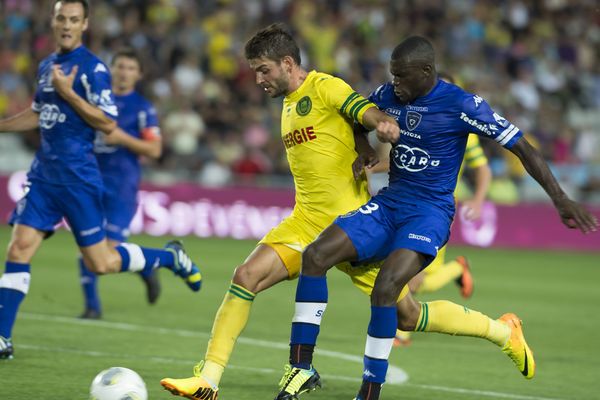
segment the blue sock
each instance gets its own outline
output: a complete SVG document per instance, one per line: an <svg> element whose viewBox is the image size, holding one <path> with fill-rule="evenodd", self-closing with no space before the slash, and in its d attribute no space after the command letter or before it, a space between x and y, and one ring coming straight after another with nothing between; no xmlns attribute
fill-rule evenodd
<svg viewBox="0 0 600 400"><path fill-rule="evenodd" d="M397 327L397 311L395 306L388 307L378 306L371 306L371 317L368 329L368 333L365 351L364 362L363 380L382 384L384 383L388 367L388 360L391 350Z"/></svg>
<svg viewBox="0 0 600 400"><path fill-rule="evenodd" d="M13 328L19 306L27 293L29 288L30 280L30 265L6 261L5 266L5 271L0 280L0 336L7 338L11 338Z"/></svg>
<svg viewBox="0 0 600 400"><path fill-rule="evenodd" d="M328 299L328 292L326 276L318 277L307 276L301 274L298 281L296 295L295 313L292 324L290 347L290 364L295 367L306 369L311 369L313 352L319 332L321 320L326 308Z"/></svg>
<svg viewBox="0 0 600 400"><path fill-rule="evenodd" d="M150 273L154 268L161 267L166 267L173 270L175 260L172 252L162 249L147 248L131 243L123 243L115 247L121 256L122 261L121 268L121 272L129 271L134 272L140 272L143 274Z"/></svg>
<svg viewBox="0 0 600 400"><path fill-rule="evenodd" d="M100 313L101 309L100 301L97 288L97 275L86 268L82 258L80 256L79 258L80 282L82 287L86 308L94 310Z"/></svg>

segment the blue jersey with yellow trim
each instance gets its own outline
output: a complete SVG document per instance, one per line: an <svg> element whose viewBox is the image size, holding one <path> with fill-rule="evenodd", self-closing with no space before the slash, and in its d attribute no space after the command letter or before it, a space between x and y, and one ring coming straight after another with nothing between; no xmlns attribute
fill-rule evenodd
<svg viewBox="0 0 600 400"><path fill-rule="evenodd" d="M437 84L429 94L418 98L411 104L402 104L398 102L391 82L381 86L370 95L369 99L381 109L396 119L401 129L400 139L393 145L390 154L389 186L383 189L380 198L388 199L392 202L424 202L444 209L453 216L454 210L454 201L453 196L469 133L473 133L493 139L506 148L511 148L523 134L518 128L491 109L487 102L479 96L467 92L455 85L438 80Z"/></svg>
<svg viewBox="0 0 600 400"><path fill-rule="evenodd" d="M31 109L39 115L39 125L41 136L41 148L37 151L28 176L30 180L39 180L54 184L63 185L84 182L101 186L102 182L96 159L92 150L95 131L55 90L52 84L52 65L59 65L65 74L69 74L76 64L78 68L73 84L74 91L92 105L99 107L109 117L116 119L118 114L111 88L111 76L107 66L85 47L81 46L69 53L53 53L39 64L37 78L37 87Z"/></svg>
<svg viewBox="0 0 600 400"><path fill-rule="evenodd" d="M125 147L108 145L104 142L102 133L98 131L94 145L94 148L104 183L106 193L112 196L118 196L124 199L130 197L137 192L141 175L139 156ZM152 104L138 92L134 91L124 95L115 95L115 100L119 113L117 122L119 127L128 134L136 138L149 141L160 140L160 130L156 111Z"/></svg>

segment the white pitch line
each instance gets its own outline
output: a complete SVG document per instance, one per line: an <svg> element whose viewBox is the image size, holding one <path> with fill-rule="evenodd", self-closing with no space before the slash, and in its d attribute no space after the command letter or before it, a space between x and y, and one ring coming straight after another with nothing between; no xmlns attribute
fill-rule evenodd
<svg viewBox="0 0 600 400"><path fill-rule="evenodd" d="M98 320L87 320L65 317L31 313L21 313L20 318L50 322L56 322L74 325L89 326L118 330L173 335L184 337L209 338L208 334L203 332L150 326ZM499 392L431 385L407 383L408 377L405 371L390 364L386 378L386 384L409 386L428 390L473 395L492 398L519 400L563 400L558 398L541 397ZM24 348L47 351L56 351L101 357L122 357L136 359L146 359L158 362L183 363L192 364L197 361L171 358L155 357L145 357L137 355L115 354L64 348L60 349L54 347L50 348L32 345L18 345ZM239 337L238 342L246 345L276 349L288 349L290 344L273 342L245 337ZM334 351L319 349L315 351L321 356L355 362L362 364L362 357ZM257 371L267 374L277 374L281 372L273 369L228 365L228 368ZM353 382L360 382L362 379L336 375L322 375L323 378Z"/></svg>

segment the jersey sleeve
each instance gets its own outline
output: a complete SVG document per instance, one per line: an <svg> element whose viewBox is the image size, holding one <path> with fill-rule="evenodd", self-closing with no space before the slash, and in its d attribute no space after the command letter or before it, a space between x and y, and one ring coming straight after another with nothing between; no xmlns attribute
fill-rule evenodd
<svg viewBox="0 0 600 400"><path fill-rule="evenodd" d="M361 124L364 113L370 108L375 106L374 104L355 91L345 82L342 79L334 77L329 77L325 78L321 78L317 86L320 96L327 105L333 107L346 117Z"/></svg>
<svg viewBox="0 0 600 400"><path fill-rule="evenodd" d="M143 140L152 141L156 141L161 140L161 132L157 115L156 109L152 105L148 103L140 113L139 116L139 125L140 135Z"/></svg>
<svg viewBox="0 0 600 400"><path fill-rule="evenodd" d="M109 70L106 65L99 61L96 61L80 76L81 82L84 87L87 101L101 110L110 118L115 119L118 117L118 112L111 86L111 76Z"/></svg>
<svg viewBox="0 0 600 400"><path fill-rule="evenodd" d="M462 108L459 116L465 130L484 137L488 137L494 140L504 147L510 149L523 135L519 128L514 125L494 111L483 98L477 95L473 95L466 93L462 103Z"/></svg>
<svg viewBox="0 0 600 400"><path fill-rule="evenodd" d="M464 159L467 167L473 169L483 166L488 164L488 160L484 153L477 135L469 134Z"/></svg>

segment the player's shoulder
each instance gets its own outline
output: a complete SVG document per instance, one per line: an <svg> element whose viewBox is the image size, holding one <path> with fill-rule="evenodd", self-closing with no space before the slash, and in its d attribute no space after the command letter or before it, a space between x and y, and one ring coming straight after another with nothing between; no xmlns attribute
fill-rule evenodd
<svg viewBox="0 0 600 400"><path fill-rule="evenodd" d="M328 87L332 85L348 85L342 78L326 73L317 71L311 71L311 79L312 85L318 88L324 87Z"/></svg>
<svg viewBox="0 0 600 400"><path fill-rule="evenodd" d="M394 91L393 86L390 82L386 82L377 88L370 94L369 99L375 103L380 104L393 99L394 97Z"/></svg>
<svg viewBox="0 0 600 400"><path fill-rule="evenodd" d="M90 50L86 47L82 46L79 56L80 61L84 68L95 74L103 73L110 74L108 66L95 54Z"/></svg>

